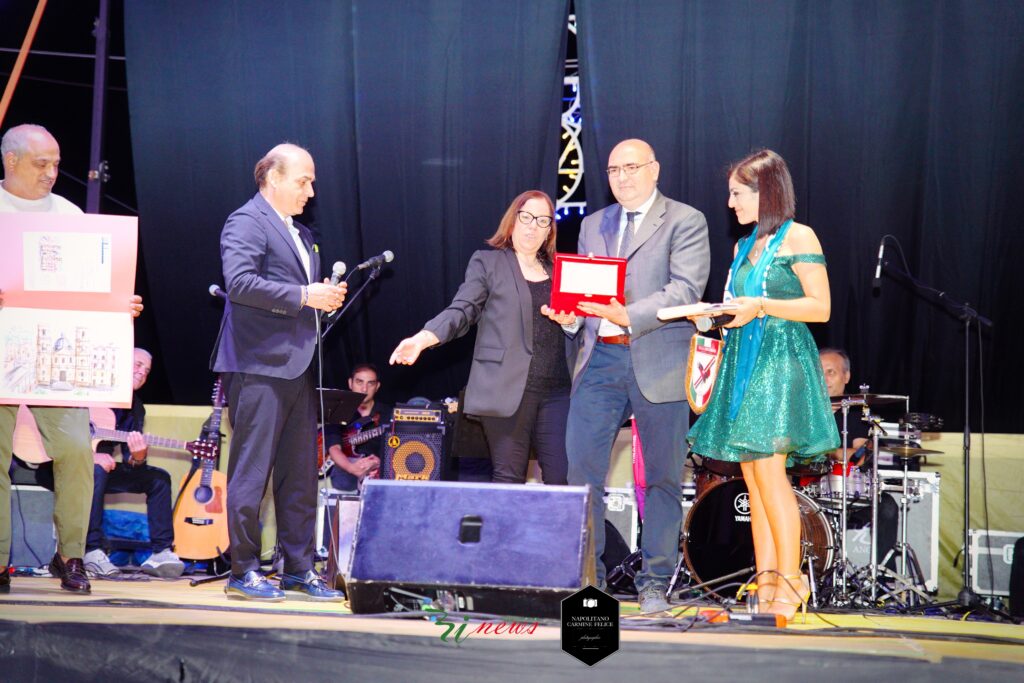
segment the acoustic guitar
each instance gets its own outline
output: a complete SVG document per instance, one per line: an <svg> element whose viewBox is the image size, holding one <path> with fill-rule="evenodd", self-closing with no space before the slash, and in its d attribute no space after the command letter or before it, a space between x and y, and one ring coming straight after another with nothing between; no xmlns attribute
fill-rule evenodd
<svg viewBox="0 0 1024 683"><path fill-rule="evenodd" d="M19 406L13 440L13 452L23 461L33 464L48 462L52 460L45 451L43 440L31 411L25 406ZM117 422L112 409L92 407L89 410L93 452L100 441L111 441L127 443L129 432L112 429ZM185 450L197 458L214 458L216 454L217 444L202 440L186 441L147 434L143 434L146 445Z"/></svg>
<svg viewBox="0 0 1024 683"><path fill-rule="evenodd" d="M173 512L173 523L176 553L181 557L193 560L210 560L227 551L229 544L226 507L227 479L225 474L217 469L220 449L220 428L225 400L220 377L213 388L213 407L206 436L214 449L214 456L194 459L192 470L183 478Z"/></svg>

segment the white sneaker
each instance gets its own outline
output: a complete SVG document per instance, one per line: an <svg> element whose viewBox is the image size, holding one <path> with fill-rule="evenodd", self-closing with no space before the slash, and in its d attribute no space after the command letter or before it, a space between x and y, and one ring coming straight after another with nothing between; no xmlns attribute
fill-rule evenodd
<svg viewBox="0 0 1024 683"><path fill-rule="evenodd" d="M162 578L176 578L181 576L184 570L184 564L176 554L169 547L157 553L153 553L141 566L142 571L149 575Z"/></svg>
<svg viewBox="0 0 1024 683"><path fill-rule="evenodd" d="M116 576L120 574L119 568L113 565L106 553L101 549L95 549L86 553L83 558L84 567L88 575L101 578Z"/></svg>

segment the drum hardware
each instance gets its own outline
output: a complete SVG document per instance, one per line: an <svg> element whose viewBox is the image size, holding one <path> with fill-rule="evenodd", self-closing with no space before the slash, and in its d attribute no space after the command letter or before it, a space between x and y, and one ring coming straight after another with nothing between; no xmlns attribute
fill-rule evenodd
<svg viewBox="0 0 1024 683"><path fill-rule="evenodd" d="M848 429L849 411L852 406L860 406L862 410L862 420L871 424L870 435L873 456L879 452L879 436L889 434L881 425L881 418L871 413L871 406L904 402L909 415L909 397L904 395L872 394L868 385L861 384L858 393L840 395L832 398L833 406L842 412L842 457L839 481L840 510L839 515L839 543L840 557L834 568L833 585L838 577L838 594L832 596L835 602L847 603L850 599L847 582L851 567L847 557L846 541L849 507L848 475L850 471L849 434ZM878 474L878 457L870 457L871 469L868 484L868 498L871 506L869 580L872 603L877 598L878 571L877 543L878 533L878 507L881 484ZM909 432L904 431L905 436L909 439Z"/></svg>
<svg viewBox="0 0 1024 683"><path fill-rule="evenodd" d="M845 475L841 477L840 523L839 544L840 556L838 561L840 586L839 590L840 596L845 596L847 592L846 578L847 574L847 561L845 540L847 528L847 507L846 474L849 470L849 433L848 429L849 409L854 406L861 406L863 410L867 411L866 395L867 385L861 385L861 390L866 393L859 395L844 395L836 397L842 416L842 426L841 443L842 449L841 472Z"/></svg>
<svg viewBox="0 0 1024 683"><path fill-rule="evenodd" d="M923 581L917 559L907 541L908 529L907 521L909 512L909 504L912 497L920 498L920 491L911 491L909 484L909 464L912 456L939 452L927 449L915 448L906 446L901 450L905 451L900 458L902 466L902 476L900 496L900 512L902 521L899 545L900 557L900 570L904 576L914 576L908 569L908 553L910 554L918 570L917 577ZM927 596L924 601L928 601Z"/></svg>
<svg viewBox="0 0 1024 683"><path fill-rule="evenodd" d="M904 446L895 446L887 445L884 449L894 455L903 458L908 458L914 456L922 456L930 454L939 454L943 452L935 450L906 445Z"/></svg>
<svg viewBox="0 0 1024 683"><path fill-rule="evenodd" d="M742 580L750 576L756 572L756 566L753 565L730 573L711 580L688 586L685 590L692 592L701 590L736 579ZM681 558L670 582L667 591L667 595L672 595L681 574L685 573L692 576L685 568L684 564ZM714 595L719 596L715 591L706 591Z"/></svg>
<svg viewBox="0 0 1024 683"><path fill-rule="evenodd" d="M921 432L941 432L944 427L944 421L941 417L931 414L925 413L909 412L899 420L900 425L907 425L912 427Z"/></svg>
<svg viewBox="0 0 1024 683"><path fill-rule="evenodd" d="M871 472L871 523L870 546L870 583L871 589L870 596L873 604L877 596L878 570L878 551L877 547L878 527L878 508L880 481L878 475L878 458L873 456ZM870 415L866 410L865 418L870 422L872 426L869 432L873 445L872 453L878 453L879 439L879 433L887 433L881 426L881 419Z"/></svg>
<svg viewBox="0 0 1024 683"><path fill-rule="evenodd" d="M804 558L806 562L810 594L810 605L816 609L819 607L818 598L817 581L814 569L816 561L820 559L814 552L814 547L812 542L801 539L801 544L804 548Z"/></svg>
<svg viewBox="0 0 1024 683"><path fill-rule="evenodd" d="M896 600L897 596L906 594L905 603L913 603L919 598L928 600L927 594L923 589L920 569L914 574L911 563L919 567L913 550L907 541L909 506L911 500L919 500L921 496L920 490L910 484L909 471L910 458L916 455L924 455L927 450L908 444L913 434L911 429L901 434L906 440L903 446L887 447L888 451L902 453L902 477L898 486L883 484L878 474L878 459L872 457L868 496L871 506L871 528L868 566L856 573L855 578L859 579L859 592L866 592L869 606L876 606L880 600ZM901 536L895 549L889 551L880 563L878 556L878 520L879 498L883 491L899 492L900 506ZM864 419L871 424L870 435L873 446L873 453L879 453L879 437L888 434L881 425L881 420L864 407ZM846 517L846 498L844 494L841 516L842 524L842 554L845 561ZM884 566L897 550L900 555L900 575ZM845 575L840 574L841 598L851 599L855 596L846 595ZM884 586L880 580L880 574L889 580L892 587ZM880 586L884 594L880 599L879 592ZM848 566L844 561L843 566L848 570Z"/></svg>
<svg viewBox="0 0 1024 683"><path fill-rule="evenodd" d="M906 402L909 398L904 395L874 394L869 393L869 385L860 385L861 392L857 393L841 394L830 398L833 406L838 408L845 401L849 401L851 405L862 405L870 407L878 405Z"/></svg>

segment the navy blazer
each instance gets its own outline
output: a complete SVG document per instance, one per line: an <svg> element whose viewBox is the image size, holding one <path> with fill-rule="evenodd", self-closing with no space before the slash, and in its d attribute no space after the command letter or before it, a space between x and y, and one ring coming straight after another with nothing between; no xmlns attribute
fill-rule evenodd
<svg viewBox="0 0 1024 683"><path fill-rule="evenodd" d="M528 283L523 275L514 249L477 250L468 263L465 279L448 307L424 325L425 329L436 335L442 344L465 334L476 323L477 329L472 365L465 396L465 410L468 414L499 417L510 417L518 408L524 392L533 350L533 302ZM545 324L556 324L545 319Z"/></svg>
<svg viewBox="0 0 1024 683"><path fill-rule="evenodd" d="M298 378L311 364L317 339L314 309L301 306L301 286L320 280L319 254L309 229L294 221L310 257L310 275L308 279L292 235L277 213L258 192L252 199L229 216L221 234L221 258L228 299L211 359L211 369L217 372L242 372L286 379Z"/></svg>

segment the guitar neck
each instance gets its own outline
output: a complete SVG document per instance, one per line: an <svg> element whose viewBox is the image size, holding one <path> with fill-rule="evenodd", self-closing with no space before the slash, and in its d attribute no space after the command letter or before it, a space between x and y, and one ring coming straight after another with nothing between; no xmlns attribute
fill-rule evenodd
<svg viewBox="0 0 1024 683"><path fill-rule="evenodd" d="M360 432L346 439L347 443L352 446L360 445L381 435L390 427L390 424L385 424L372 429Z"/></svg>
<svg viewBox="0 0 1024 683"><path fill-rule="evenodd" d="M144 434L143 437L148 446L154 446L178 449L187 450L187 441L157 436L149 434ZM125 431L98 428L94 430L93 438L105 441L113 441L127 443L129 432Z"/></svg>

